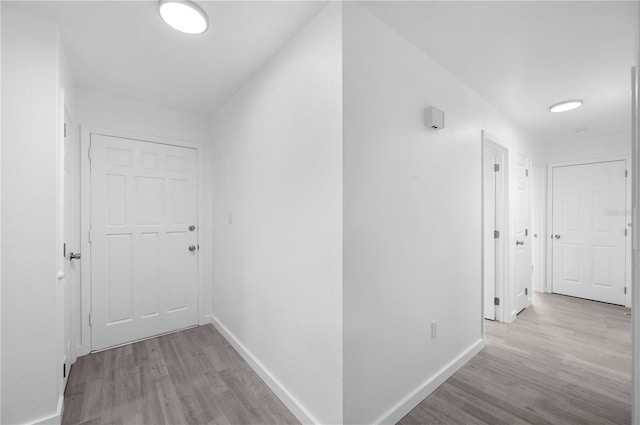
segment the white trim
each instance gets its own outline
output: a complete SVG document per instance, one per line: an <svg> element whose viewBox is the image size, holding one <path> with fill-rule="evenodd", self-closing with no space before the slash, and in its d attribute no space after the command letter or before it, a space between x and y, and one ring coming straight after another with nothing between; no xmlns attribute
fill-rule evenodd
<svg viewBox="0 0 640 425"><path fill-rule="evenodd" d="M321 422L315 418L301 402L263 365L218 319L212 313L208 317L209 321L223 336L230 344L251 367L266 384L285 405L296 417L302 424L320 424Z"/></svg>
<svg viewBox="0 0 640 425"><path fill-rule="evenodd" d="M480 339L474 343L458 356L415 389L375 421L374 424L394 424L398 422L462 367L468 362L484 348L484 340Z"/></svg>
<svg viewBox="0 0 640 425"><path fill-rule="evenodd" d="M481 160L484 165L484 160L485 146L490 146L501 153L501 165L503 169L500 175L500 188L498 188L502 193L502 208L496 208L496 214L497 226L501 232L496 251L496 263L502 266L496 266L496 281L495 296L501 300L500 304L496 309L495 320L501 322L506 322L507 292L505 283L509 274L509 255L507 243L511 234L509 208L510 173L509 160L509 150L490 134L486 130L482 130ZM484 339L484 250L483 237L481 242L482 262L482 307L481 311L482 335ZM482 233L484 236L484 190L482 189L481 215L482 219ZM485 179L482 175L481 182Z"/></svg>
<svg viewBox="0 0 640 425"><path fill-rule="evenodd" d="M198 245L200 245L198 267L198 324L208 324L206 299L208 295L206 288L204 272L204 263L207 258L208 248L204 242L208 231L205 225L206 221L204 215L204 156L202 144L180 140L117 130L81 125L81 146L80 150L81 182L81 233L80 237L82 258L81 277L81 291L82 295L81 308L81 326L82 330L81 347L81 356L91 353L91 329L89 325L89 314L91 310L91 246L89 242L90 222L90 201L91 191L89 149L92 134L107 136L195 149L198 157L198 189L197 193L198 201Z"/></svg>
<svg viewBox="0 0 640 425"><path fill-rule="evenodd" d="M632 213L632 259L631 263L632 269L632 278L631 282L633 303L632 312L632 386L631 392L632 408L632 425L640 425L640 317L636 310L640 305L640 289L637 284L640 279L640 254L639 248L640 213L640 137L640 70L634 66L631 71L632 83L632 160L630 164L631 174L630 178L632 189L632 201L631 205ZM637 61L640 66L640 56L636 56Z"/></svg>
<svg viewBox="0 0 640 425"><path fill-rule="evenodd" d="M584 165L620 161L625 161L625 167L628 172L628 176L625 182L625 204L628 211L632 211L632 185L634 172L630 155L618 155L616 156L604 157L588 160L578 160L549 163L547 169L547 235L546 233L547 245L546 278L545 292L553 293L553 244L548 243L549 239L553 236L553 172L554 168L570 166ZM628 289L625 298L625 307L631 307L634 289L632 278L632 249L633 227L628 227L629 232L625 242L625 285ZM627 217L626 222L629 223L633 220L630 213Z"/></svg>
<svg viewBox="0 0 640 425"><path fill-rule="evenodd" d="M35 420L24 425L60 425L62 419L63 405L64 397L62 394L59 398L58 405L56 411L56 413L50 416Z"/></svg>

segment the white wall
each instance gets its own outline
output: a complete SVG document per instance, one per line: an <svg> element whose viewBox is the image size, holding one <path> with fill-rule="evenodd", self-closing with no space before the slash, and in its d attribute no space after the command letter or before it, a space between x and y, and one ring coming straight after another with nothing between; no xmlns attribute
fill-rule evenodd
<svg viewBox="0 0 640 425"><path fill-rule="evenodd" d="M606 159L613 157L620 156L631 155L631 135L628 131L606 136L558 143L551 143L546 145L546 155L548 163L550 164L568 161L576 161Z"/></svg>
<svg viewBox="0 0 640 425"><path fill-rule="evenodd" d="M213 120L214 154L214 321L259 369L261 374L303 422L342 424L342 155L341 16L339 3L325 8L262 70L215 115Z"/></svg>
<svg viewBox="0 0 640 425"><path fill-rule="evenodd" d="M204 149L204 190L203 211L200 220L200 251L201 259L204 263L205 293L200 295L206 299L205 310L200 316L209 316L211 308L212 271L211 267L212 225L212 190L211 186L212 176L211 121L210 117L135 101L97 92L75 88L75 131L79 132L79 126L88 126L137 134L143 136L153 136L168 139L184 141L202 144Z"/></svg>
<svg viewBox="0 0 640 425"><path fill-rule="evenodd" d="M58 385L62 367L58 363L58 331L56 327L56 183L57 39L57 29L54 24L30 16L2 5L2 179L2 293L2 424L20 424L58 415Z"/></svg>
<svg viewBox="0 0 640 425"><path fill-rule="evenodd" d="M343 28L344 102L344 422L349 424L394 423L433 389L436 383L454 371L467 357L456 363L455 358L476 352L481 346L482 331L481 304L481 130L485 129L508 148L512 164L516 151L528 155L537 163L544 163L544 148L466 86L386 25L356 3L347 1L344 5ZM423 108L434 106L446 112L446 128L438 131L426 128L423 122ZM438 337L431 340L430 327L432 320L438 320Z"/></svg>

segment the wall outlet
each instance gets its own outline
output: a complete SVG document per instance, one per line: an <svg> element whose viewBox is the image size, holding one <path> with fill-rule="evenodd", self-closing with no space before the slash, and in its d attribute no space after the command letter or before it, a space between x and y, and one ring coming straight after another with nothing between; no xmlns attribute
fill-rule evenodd
<svg viewBox="0 0 640 425"><path fill-rule="evenodd" d="M437 334L437 326L438 322L436 321L432 321L431 324L431 338L436 338Z"/></svg>

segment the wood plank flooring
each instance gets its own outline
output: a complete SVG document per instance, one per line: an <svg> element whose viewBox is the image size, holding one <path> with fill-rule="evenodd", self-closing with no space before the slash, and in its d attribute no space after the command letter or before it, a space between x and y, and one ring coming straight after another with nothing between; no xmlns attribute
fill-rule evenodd
<svg viewBox="0 0 640 425"><path fill-rule="evenodd" d="M299 424L297 420L239 355L210 324L116 348L79 358L71 370L65 396L65 405L62 425L134 424L157 425L201 424L218 425L253 424Z"/></svg>
<svg viewBox="0 0 640 425"><path fill-rule="evenodd" d="M521 313L513 323L508 325L486 320L486 348L400 421L401 425L507 424L558 425L580 425L631 424L631 330L630 309L611 305L552 294L534 294L533 305Z"/></svg>
<svg viewBox="0 0 640 425"><path fill-rule="evenodd" d="M583 425L630 424L631 321L626 308L551 294L535 294L533 307L522 312L512 325L486 321L486 348L398 423L402 425L469 425L482 424ZM282 424L299 424L295 418L215 329L211 326L202 326L79 358L72 368L65 396L63 425L134 424L207 424L211 425Z"/></svg>

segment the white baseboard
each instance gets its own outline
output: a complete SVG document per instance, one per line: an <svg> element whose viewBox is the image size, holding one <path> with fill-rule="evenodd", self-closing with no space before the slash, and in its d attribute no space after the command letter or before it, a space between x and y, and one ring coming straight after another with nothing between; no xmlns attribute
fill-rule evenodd
<svg viewBox="0 0 640 425"><path fill-rule="evenodd" d="M35 421L29 423L26 425L60 425L62 418L62 413L64 398L62 395L59 399L57 408L57 412L53 415L39 419Z"/></svg>
<svg viewBox="0 0 640 425"><path fill-rule="evenodd" d="M384 424L388 424L392 425L398 422L428 396L484 348L484 340L480 339L435 374L428 379L379 418L374 423L378 425Z"/></svg>
<svg viewBox="0 0 640 425"><path fill-rule="evenodd" d="M211 313L208 317L211 323L252 368L275 394L296 417L302 424L318 424L321 422L314 418L309 412L277 379L218 319Z"/></svg>

